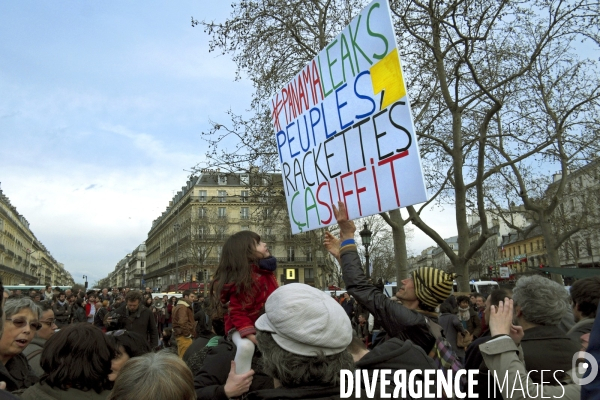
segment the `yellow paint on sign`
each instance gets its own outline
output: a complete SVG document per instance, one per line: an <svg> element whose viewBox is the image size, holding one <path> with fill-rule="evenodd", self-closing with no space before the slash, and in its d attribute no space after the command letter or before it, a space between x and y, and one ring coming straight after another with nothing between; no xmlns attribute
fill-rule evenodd
<svg viewBox="0 0 600 400"><path fill-rule="evenodd" d="M286 269L286 279L292 280L295 279L295 269Z"/></svg>
<svg viewBox="0 0 600 400"><path fill-rule="evenodd" d="M376 64L371 67L370 70L373 88L373 93L377 94L383 91L383 97L381 107L383 109L400 99L406 96L406 90L400 66L399 58L396 47L389 54Z"/></svg>

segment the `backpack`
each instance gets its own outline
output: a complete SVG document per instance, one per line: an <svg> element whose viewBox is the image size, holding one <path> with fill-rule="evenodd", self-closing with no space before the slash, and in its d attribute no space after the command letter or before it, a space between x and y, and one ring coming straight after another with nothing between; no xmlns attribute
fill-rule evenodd
<svg viewBox="0 0 600 400"><path fill-rule="evenodd" d="M440 325L425 317L425 321L428 326L431 333L435 339L435 343L432 349L428 355L433 359L437 368L447 373L447 371L452 370L454 377L458 371L464 369L464 366L463 366L448 340L443 335L443 331ZM463 375L460 380L461 389L462 391L466 387L467 381L466 377ZM442 397L440 398L447 399L445 392L442 392Z"/></svg>

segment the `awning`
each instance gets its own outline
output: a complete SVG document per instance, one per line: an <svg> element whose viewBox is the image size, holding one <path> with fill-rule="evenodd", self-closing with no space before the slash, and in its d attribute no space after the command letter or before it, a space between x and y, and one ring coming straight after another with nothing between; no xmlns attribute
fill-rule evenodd
<svg viewBox="0 0 600 400"><path fill-rule="evenodd" d="M536 270L542 272L547 272L555 274L559 274L567 277L571 277L579 279L595 276L600 276L600 268L566 268L546 267L540 268L530 267L530 269Z"/></svg>

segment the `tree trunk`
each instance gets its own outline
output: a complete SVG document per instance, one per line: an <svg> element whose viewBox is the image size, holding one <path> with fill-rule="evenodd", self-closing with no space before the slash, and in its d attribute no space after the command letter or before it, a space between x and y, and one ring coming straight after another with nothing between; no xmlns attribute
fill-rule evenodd
<svg viewBox="0 0 600 400"><path fill-rule="evenodd" d="M404 229L404 222L401 216L400 208L399 209L389 211L389 216L393 224L391 225L393 236L394 249L395 257L394 257L396 269L396 280L398 284L404 279L408 278L407 263L406 233Z"/></svg>

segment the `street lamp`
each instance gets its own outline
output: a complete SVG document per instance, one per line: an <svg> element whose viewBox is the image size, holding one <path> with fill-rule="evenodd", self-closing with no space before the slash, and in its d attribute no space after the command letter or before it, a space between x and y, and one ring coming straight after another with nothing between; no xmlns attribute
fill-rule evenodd
<svg viewBox="0 0 600 400"><path fill-rule="evenodd" d="M88 280L87 282L88 277L85 275L83 275L83 279L85 280L85 287L86 291L88 287Z"/></svg>
<svg viewBox="0 0 600 400"><path fill-rule="evenodd" d="M370 275L369 252L369 247L371 243L372 233L368 228L366 222L363 229L359 233L361 237L363 246L365 247L366 270L366 274L367 280L370 279Z"/></svg>

